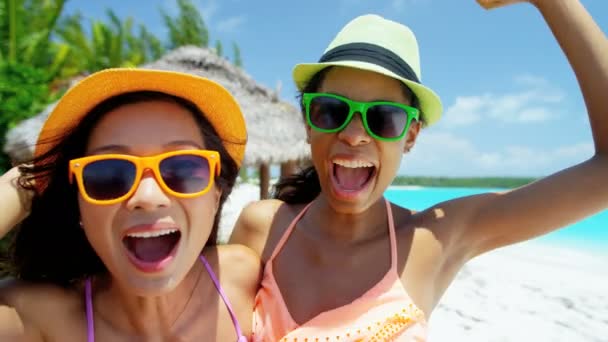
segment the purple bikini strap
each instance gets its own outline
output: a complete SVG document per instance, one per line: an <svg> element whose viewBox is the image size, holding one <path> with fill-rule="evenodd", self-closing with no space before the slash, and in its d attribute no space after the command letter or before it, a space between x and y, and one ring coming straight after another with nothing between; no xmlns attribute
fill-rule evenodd
<svg viewBox="0 0 608 342"><path fill-rule="evenodd" d="M225 304L228 310L236 330L238 337L237 342L246 342L247 338L243 334L235 314L228 299L220 285L219 282L212 269L204 257L200 254L200 259L203 263L209 274L214 284ZM86 309L87 331L87 342L95 342L94 333L94 319L93 314L92 291L92 287L90 278L85 280L85 303Z"/></svg>
<svg viewBox="0 0 608 342"><path fill-rule="evenodd" d="M223 300L228 310L236 330L238 338L238 342L242 342L247 341L243 334L235 314L229 301L222 288L219 283L219 281L213 271L211 267L203 255L200 255L200 259L203 263L209 274L220 296Z"/></svg>
<svg viewBox="0 0 608 342"><path fill-rule="evenodd" d="M87 331L87 342L95 342L94 333L94 323L93 312L92 293L92 289L90 277L85 280L85 303L86 309Z"/></svg>

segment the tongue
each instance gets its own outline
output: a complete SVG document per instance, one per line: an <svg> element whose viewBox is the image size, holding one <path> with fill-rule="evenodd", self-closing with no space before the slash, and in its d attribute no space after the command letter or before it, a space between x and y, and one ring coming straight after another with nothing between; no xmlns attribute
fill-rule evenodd
<svg viewBox="0 0 608 342"><path fill-rule="evenodd" d="M338 183L343 189L356 191L361 189L368 180L370 176L373 171L373 168L369 167L351 168L345 167L334 163L335 167L335 175Z"/></svg>
<svg viewBox="0 0 608 342"><path fill-rule="evenodd" d="M126 246L136 258L144 262L157 262L166 258L171 252L179 239L179 234L175 233L157 237L143 238L127 237L125 241Z"/></svg>

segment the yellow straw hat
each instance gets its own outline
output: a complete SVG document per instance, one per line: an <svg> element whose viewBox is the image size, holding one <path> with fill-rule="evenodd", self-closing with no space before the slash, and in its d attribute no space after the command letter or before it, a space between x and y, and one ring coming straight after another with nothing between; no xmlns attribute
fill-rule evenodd
<svg viewBox="0 0 608 342"><path fill-rule="evenodd" d="M34 157L38 157L47 152L57 144L56 138L78 125L83 118L96 106L107 99L125 93L141 91L156 91L186 99L198 107L219 135L227 151L239 167L243 160L247 135L245 121L238 103L226 89L217 83L208 79L184 73L157 70L122 68L115 68L101 71L88 76L66 92L47 119L39 135Z"/></svg>
<svg viewBox="0 0 608 342"><path fill-rule="evenodd" d="M406 84L418 98L422 117L427 126L438 121L442 113L442 105L439 97L429 88L421 84L420 61L418 43L412 31L406 26L373 14L368 14L356 18L351 21L338 33L325 50L323 55L317 63L305 63L296 65L293 70L293 78L297 88L301 91L315 74L328 66L342 66L366 70L379 73L399 80Z"/></svg>

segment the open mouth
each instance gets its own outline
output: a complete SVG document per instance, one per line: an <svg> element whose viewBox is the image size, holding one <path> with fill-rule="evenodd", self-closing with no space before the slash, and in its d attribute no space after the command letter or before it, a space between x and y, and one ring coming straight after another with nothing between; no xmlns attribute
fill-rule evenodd
<svg viewBox="0 0 608 342"><path fill-rule="evenodd" d="M181 232L177 229L162 229L160 230L134 232L127 234L122 241L128 252L129 257L136 267L147 272L159 270L171 260L175 253L176 249L181 237Z"/></svg>
<svg viewBox="0 0 608 342"><path fill-rule="evenodd" d="M333 165L333 181L336 189L341 192L355 194L365 189L371 182L376 173L376 169L374 165L366 161L354 160L334 160Z"/></svg>

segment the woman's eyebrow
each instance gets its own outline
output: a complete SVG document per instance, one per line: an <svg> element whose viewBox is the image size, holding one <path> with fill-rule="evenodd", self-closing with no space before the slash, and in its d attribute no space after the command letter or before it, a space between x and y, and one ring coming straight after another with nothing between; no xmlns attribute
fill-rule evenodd
<svg viewBox="0 0 608 342"><path fill-rule="evenodd" d="M204 149L203 148L200 143L196 142L192 140L177 140L164 144L165 147L176 146L183 146L185 145L189 146L193 146L200 149Z"/></svg>
<svg viewBox="0 0 608 342"><path fill-rule="evenodd" d="M115 144L112 144L108 145L104 145L93 149L88 153L91 154L100 154L104 152L110 152L108 151L115 152L121 152L125 153L129 151L128 147L124 145Z"/></svg>

